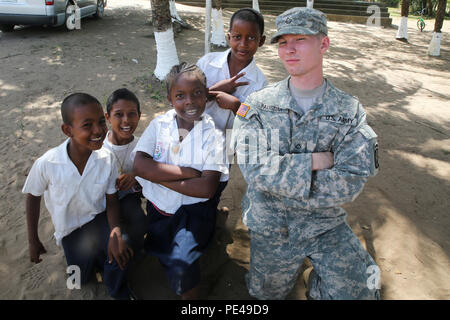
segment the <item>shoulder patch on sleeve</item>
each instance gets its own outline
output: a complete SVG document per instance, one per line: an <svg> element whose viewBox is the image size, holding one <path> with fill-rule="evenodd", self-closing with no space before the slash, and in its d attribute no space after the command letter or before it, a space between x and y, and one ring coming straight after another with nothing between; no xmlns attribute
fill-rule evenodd
<svg viewBox="0 0 450 320"><path fill-rule="evenodd" d="M250 109L250 106L246 104L242 103L239 108L237 112L236 111L236 115L238 115L244 118L245 118L246 115Z"/></svg>

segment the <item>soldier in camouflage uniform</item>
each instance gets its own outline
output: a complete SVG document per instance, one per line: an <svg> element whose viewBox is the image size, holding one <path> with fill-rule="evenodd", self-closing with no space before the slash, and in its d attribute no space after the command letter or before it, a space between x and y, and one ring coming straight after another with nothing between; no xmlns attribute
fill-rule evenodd
<svg viewBox="0 0 450 320"><path fill-rule="evenodd" d="M379 299L379 269L346 222L346 212L340 206L354 200L362 190L368 178L375 175L378 169L376 134L367 123L365 110L356 98L336 88L323 77L322 66L323 56L329 46L325 14L317 10L306 8L293 8L276 17L277 32L272 39L272 43L278 43L279 55L289 74L288 78L250 95L237 112L233 128L232 141L240 168L247 183L247 189L242 201L243 219L250 231L250 270L246 277L249 294L260 299L284 299L294 286L305 256L312 262L313 267L308 284L308 299ZM315 91L315 95L311 96L301 94Z"/></svg>

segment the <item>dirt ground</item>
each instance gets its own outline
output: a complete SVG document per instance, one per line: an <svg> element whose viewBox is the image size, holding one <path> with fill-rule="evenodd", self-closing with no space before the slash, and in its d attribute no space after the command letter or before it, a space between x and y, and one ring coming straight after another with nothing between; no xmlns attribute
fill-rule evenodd
<svg viewBox="0 0 450 320"><path fill-rule="evenodd" d="M422 34L415 27L415 21L409 20L409 45L396 41L395 36L399 20L395 17L393 27L383 29L354 24L329 22L330 49L325 60L325 76L338 87L358 97L368 112L368 121L379 136L381 170L378 175L370 180L357 200L346 206L349 224L382 269L382 299L450 299L450 95L450 57L449 22L445 20L441 48L441 57L428 57L427 50L432 28L430 24ZM151 76L156 64L156 50L152 27L148 24L151 16L149 0L122 1L109 0L103 20L86 19L81 22L81 30L67 32L60 28L27 27L0 36L0 81L1 131L0 178L1 182L0 220L0 299L109 299L103 286L93 282L80 290L68 290L66 284L66 264L62 249L55 244L51 219L43 204L39 227L40 237L47 250L40 264L30 263L28 253L24 196L21 192L26 176L36 158L66 139L60 129L60 103L65 96L74 91L84 91L94 95L103 103L111 92L120 87L126 87L137 93L143 107L141 121L136 133L140 135L153 117L168 110L164 90ZM250 299L244 281L249 261L249 240L246 227L241 222L240 200L245 190L245 183L237 167L233 165L231 179L223 195L222 204L231 210L227 220L221 217L214 242L203 259L202 299ZM147 299L178 299L169 289L158 262L149 257L132 265L131 282L138 296ZM176 34L176 43L180 61L194 62L204 54L204 9L177 5L179 13L193 28ZM280 80L287 75L277 57L276 47L267 43L256 55L257 62L271 83ZM305 299L303 285L300 279L288 299ZM275 31L274 16L266 15L266 33L269 37ZM224 11L226 28L232 12Z"/></svg>

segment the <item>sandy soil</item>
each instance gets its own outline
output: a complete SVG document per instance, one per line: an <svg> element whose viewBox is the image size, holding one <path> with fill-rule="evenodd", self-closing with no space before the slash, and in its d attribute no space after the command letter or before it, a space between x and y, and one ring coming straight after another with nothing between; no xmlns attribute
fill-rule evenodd
<svg viewBox="0 0 450 320"><path fill-rule="evenodd" d="M379 136L381 172L370 180L357 200L347 206L349 224L382 269L382 298L387 299L450 299L450 199L450 95L450 59L449 22L445 21L440 57L429 57L426 52L431 36L431 24L424 33L418 32L412 19L409 26L409 45L396 41L395 36L399 20L395 18L393 27L384 29L334 22L329 23L331 46L325 62L325 75L337 86L359 98L367 109L369 122ZM152 118L168 109L163 88L150 78L156 62L156 51L152 28L148 22L151 16L149 1L127 1L109 0L103 20L86 19L81 22L82 29L68 33L59 28L29 27L2 35L0 39L0 79L1 131L0 178L2 182L0 205L0 299L108 299L104 287L94 282L80 290L68 290L66 286L66 265L62 249L56 246L53 236L53 225L43 204L39 229L41 239L48 251L40 264L30 263L28 255L24 196L21 192L26 176L34 160L46 150L59 144L65 139L60 129L59 103L71 91L84 91L93 94L103 103L114 89L125 86L137 93L143 105L143 114L137 133L141 134ZM202 285L202 297L206 299L250 299L244 283L244 274L248 268L249 254L247 229L241 222L240 201L246 186L237 167L233 165L231 179L221 202L231 209L228 219L220 218L214 243L202 261L205 269ZM176 299L167 286L161 267L153 258L147 258L132 266L131 280L137 294L145 299ZM178 5L179 14L194 27L177 34L176 43L180 60L194 62L203 55L204 23L203 9ZM285 71L277 59L276 47L268 44L257 52L257 62L272 83L285 77ZM304 287L299 280L289 299L304 299ZM274 16L267 16L267 35L274 33ZM227 27L231 12L225 11L224 20Z"/></svg>

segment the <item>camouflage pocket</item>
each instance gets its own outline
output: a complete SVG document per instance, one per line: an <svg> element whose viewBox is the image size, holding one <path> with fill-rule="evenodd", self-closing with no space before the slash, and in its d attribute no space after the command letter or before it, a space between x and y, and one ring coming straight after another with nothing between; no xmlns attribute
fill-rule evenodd
<svg viewBox="0 0 450 320"><path fill-rule="evenodd" d="M369 144L370 162L370 174L373 176L377 174L379 169L379 163L378 156L379 154L378 149L377 136L373 129L367 124L363 124L359 129L359 132L367 139Z"/></svg>

